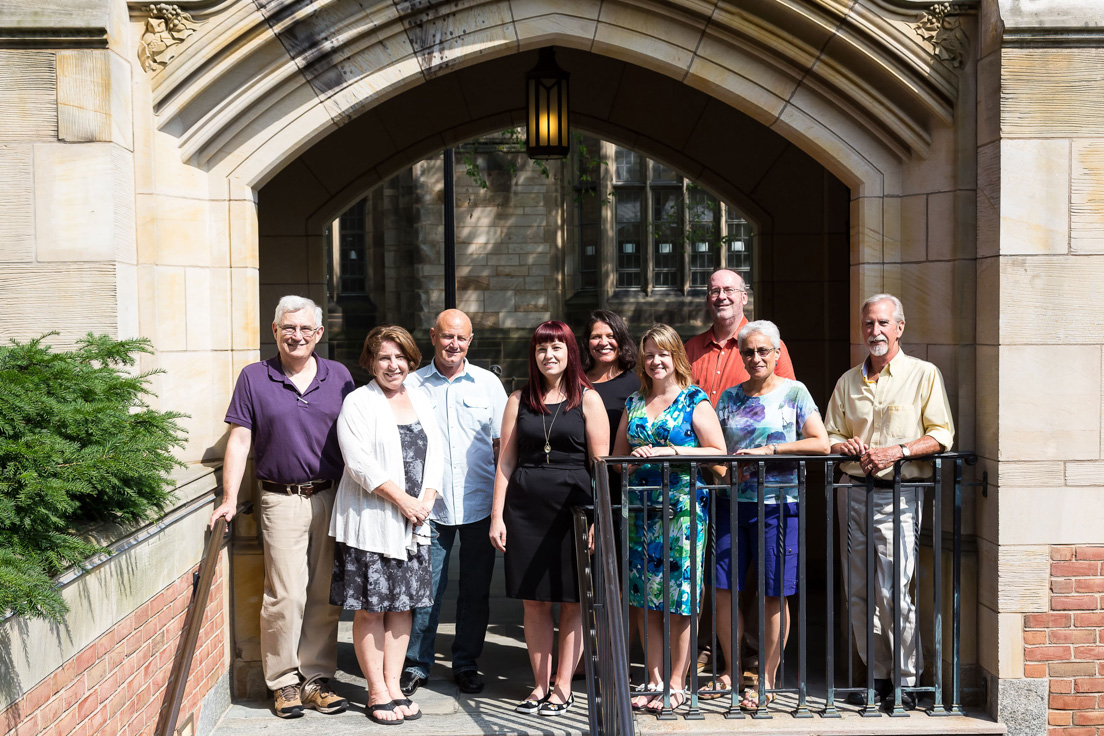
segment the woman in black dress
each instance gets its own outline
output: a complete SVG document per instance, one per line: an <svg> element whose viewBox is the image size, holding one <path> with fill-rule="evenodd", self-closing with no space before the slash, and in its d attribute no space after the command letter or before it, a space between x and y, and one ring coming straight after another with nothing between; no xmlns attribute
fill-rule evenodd
<svg viewBox="0 0 1104 736"><path fill-rule="evenodd" d="M536 685L515 710L552 716L563 713L572 705L571 678L582 652L582 633L571 507L592 502L589 460L608 454L608 420L600 397L592 391L581 367L577 344L568 325L554 320L537 326L529 350L529 383L511 395L504 414L490 531L491 543L504 553L507 596L523 599L525 637ZM550 683L555 630L552 603L560 601L559 660L555 684Z"/></svg>

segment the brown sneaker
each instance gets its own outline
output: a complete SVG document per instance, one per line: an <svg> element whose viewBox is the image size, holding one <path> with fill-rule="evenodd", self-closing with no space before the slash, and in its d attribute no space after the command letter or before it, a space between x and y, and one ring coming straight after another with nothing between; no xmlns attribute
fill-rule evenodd
<svg viewBox="0 0 1104 736"><path fill-rule="evenodd" d="M300 690L298 685L289 685L278 689L275 693L275 711L277 716L283 718L297 718L303 715L303 705L300 698Z"/></svg>
<svg viewBox="0 0 1104 736"><path fill-rule="evenodd" d="M312 708L323 714L332 714L344 712L348 707L348 700L337 696L330 687L328 678L317 678L304 683L302 690L303 707Z"/></svg>

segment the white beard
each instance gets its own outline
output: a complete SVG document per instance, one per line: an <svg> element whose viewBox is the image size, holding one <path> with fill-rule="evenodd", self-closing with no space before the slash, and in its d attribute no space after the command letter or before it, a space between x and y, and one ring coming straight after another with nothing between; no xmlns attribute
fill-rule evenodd
<svg viewBox="0 0 1104 736"><path fill-rule="evenodd" d="M888 342L881 341L869 343L869 349L871 354L878 357L885 356L888 352Z"/></svg>

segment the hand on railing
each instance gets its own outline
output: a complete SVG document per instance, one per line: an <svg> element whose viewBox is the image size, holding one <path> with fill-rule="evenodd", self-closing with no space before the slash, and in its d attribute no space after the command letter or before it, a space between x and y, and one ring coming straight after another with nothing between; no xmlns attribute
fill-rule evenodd
<svg viewBox="0 0 1104 736"><path fill-rule="evenodd" d="M224 518L228 524L233 519L237 512L236 504L236 500L226 500L220 505L214 509L208 525L208 530L213 529L216 522L219 518Z"/></svg>

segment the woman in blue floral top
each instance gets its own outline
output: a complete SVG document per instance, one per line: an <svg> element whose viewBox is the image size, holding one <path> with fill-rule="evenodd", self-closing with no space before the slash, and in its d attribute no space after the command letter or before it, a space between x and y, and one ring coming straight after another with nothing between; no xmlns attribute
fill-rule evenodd
<svg viewBox="0 0 1104 736"><path fill-rule="evenodd" d="M647 631L645 655L648 681L641 690L650 691L633 699L634 708L660 711L664 705L658 694L664 688L662 615L648 611L662 612L667 604L671 613L671 703L677 709L686 699L684 685L691 658L690 619L696 615L702 587L702 570L708 521L706 492L699 489L691 501L688 467L674 464L670 472L669 596L663 594L664 545L661 491L629 491L629 502L636 507L630 514L629 546L629 603L639 632ZM618 431L614 454L648 458L666 458L677 455L724 455L722 430L705 392L692 384L691 369L680 337L670 326L659 324L650 328L641 338L640 390L630 394ZM630 486L662 486L662 465L648 463L631 468ZM691 534L696 538L696 558L692 557Z"/></svg>
<svg viewBox="0 0 1104 736"><path fill-rule="evenodd" d="M738 334L739 351L750 379L723 392L716 407L730 455L828 454L828 437L814 401L803 384L774 374L781 342L777 326L766 320L747 323ZM772 689L785 638L781 631L783 596L796 594L798 531L797 463L771 463L766 466L764 495L765 511L762 525L766 542L764 563L766 639L763 650L766 655L764 692ZM744 589L747 567L756 562L759 534L757 464L741 463L736 470L738 483L737 536L733 541L731 531L730 500L719 497L716 508L717 545L716 550L717 622L731 621L732 580L738 590ZM732 660L731 627L723 625L716 627L727 666ZM706 689L723 690L731 688L732 671L729 665ZM759 692L747 690L740 706L752 709L759 707ZM737 551L736 566L731 564L731 549L735 540ZM742 636L743 620L738 615L738 635Z"/></svg>

